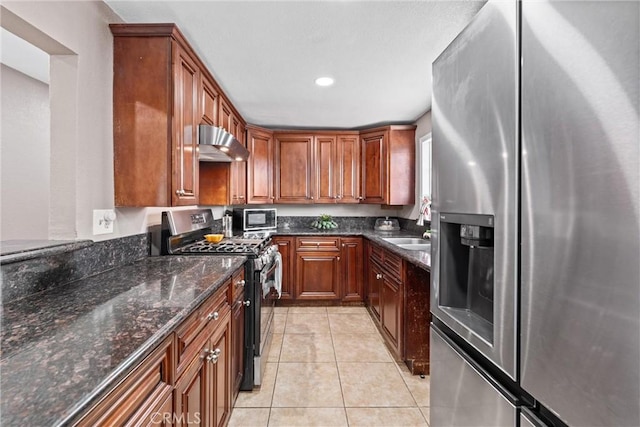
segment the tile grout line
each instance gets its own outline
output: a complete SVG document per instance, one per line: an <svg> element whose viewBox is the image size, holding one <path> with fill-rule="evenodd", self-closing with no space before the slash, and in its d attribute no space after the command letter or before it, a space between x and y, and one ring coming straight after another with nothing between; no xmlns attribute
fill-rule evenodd
<svg viewBox="0 0 640 427"><path fill-rule="evenodd" d="M331 321L328 312L327 315L327 320L329 324L329 328L331 339L334 356L338 378L339 388L340 386L340 391L342 399L344 415L347 427L351 426L350 425L349 420L346 408L346 405L342 383L337 357L335 349L334 334L333 330L331 327Z"/></svg>

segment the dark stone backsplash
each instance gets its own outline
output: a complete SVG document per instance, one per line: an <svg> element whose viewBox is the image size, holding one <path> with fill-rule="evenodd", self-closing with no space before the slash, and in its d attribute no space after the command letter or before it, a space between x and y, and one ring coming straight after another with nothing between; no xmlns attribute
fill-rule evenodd
<svg viewBox="0 0 640 427"><path fill-rule="evenodd" d="M345 228L350 229L373 230L377 217L342 217L334 216L333 220L337 223L339 228L343 229ZM286 229L284 224L288 224L289 228L293 229L306 227L311 228L310 224L319 217L317 216L278 216L278 229ZM418 226L415 220L411 220L397 217L389 217L398 219L399 224L402 230L405 230L418 233L422 233L429 228L427 222L425 226Z"/></svg>
<svg viewBox="0 0 640 427"><path fill-rule="evenodd" d="M1 290L3 303L19 299L49 288L62 285L112 269L147 257L149 250L147 233L97 242L79 247L75 245L69 245L68 250L61 248L53 254L44 250L41 255L13 262L3 262L1 266L2 281Z"/></svg>

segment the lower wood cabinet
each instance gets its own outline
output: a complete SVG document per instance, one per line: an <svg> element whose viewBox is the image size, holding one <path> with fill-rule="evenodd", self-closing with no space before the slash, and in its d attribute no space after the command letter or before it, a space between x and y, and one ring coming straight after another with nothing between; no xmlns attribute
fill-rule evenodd
<svg viewBox="0 0 640 427"><path fill-rule="evenodd" d="M322 251L311 252L297 251L295 269L296 273L295 300L337 300L341 298L339 269L340 255L336 252L320 252Z"/></svg>
<svg viewBox="0 0 640 427"><path fill-rule="evenodd" d="M280 300L284 301L293 299L294 264L295 244L295 237L289 236L275 236L272 243L277 245L282 258L282 290Z"/></svg>
<svg viewBox="0 0 640 427"><path fill-rule="evenodd" d="M232 377L233 381L232 394L232 406L235 401L239 392L244 373L245 331L245 287L244 270L240 270L232 278L233 299L231 325L232 325Z"/></svg>
<svg viewBox="0 0 640 427"><path fill-rule="evenodd" d="M294 303L300 301L328 301L333 303L348 302L363 302L364 286L363 239L359 237L315 236L275 236L272 243L277 244L282 257L283 265L282 302L287 303Z"/></svg>
<svg viewBox="0 0 640 427"><path fill-rule="evenodd" d="M89 412L76 423L80 426L149 425L160 422L162 417L157 414L162 414L166 409L171 416L174 408L172 394L175 377L174 334L171 334L139 365L120 382L113 391L104 398Z"/></svg>
<svg viewBox="0 0 640 427"><path fill-rule="evenodd" d="M402 359L404 355L403 337L404 305L404 274L403 261L398 257L382 248L374 243L369 242L368 246L369 266L369 271L367 287L367 303L373 318L377 321L382 333L388 344L394 351L396 357Z"/></svg>
<svg viewBox="0 0 640 427"><path fill-rule="evenodd" d="M429 374L429 334L430 312L430 272L401 259L375 243L367 241L366 278L366 304L374 320L377 324L389 348L393 350L395 357L399 360L404 360L412 374Z"/></svg>
<svg viewBox="0 0 640 427"><path fill-rule="evenodd" d="M342 301L347 302L362 302L364 293L364 281L363 274L364 270L363 255L363 241L361 237L341 237L341 248L340 269L342 289Z"/></svg>
<svg viewBox="0 0 640 427"><path fill-rule="evenodd" d="M109 393L75 424L82 426L212 426L217 427L226 425L230 417L233 399L237 392L243 371L244 331L244 268L242 267L219 289L207 299ZM236 306L231 306L232 301L236 302Z"/></svg>

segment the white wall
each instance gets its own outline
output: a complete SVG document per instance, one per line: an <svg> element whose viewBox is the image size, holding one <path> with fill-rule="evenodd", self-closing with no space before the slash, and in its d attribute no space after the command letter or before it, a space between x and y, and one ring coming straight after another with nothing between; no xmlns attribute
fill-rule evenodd
<svg viewBox="0 0 640 427"><path fill-rule="evenodd" d="M399 211L399 216L403 218L412 219L417 219L419 214L420 201L421 197L419 193L420 174L421 170L420 157L419 153L420 153L418 144L420 139L432 130L431 111L428 111L415 122L416 126L417 126L415 135L416 137L416 154L415 159L416 163L415 172L416 170L415 184L415 206L407 206Z"/></svg>
<svg viewBox="0 0 640 427"><path fill-rule="evenodd" d="M50 175L50 135L49 86L42 82L2 64L0 70L0 86L2 91L0 125L1 129L0 166L0 204L1 208L0 219L1 223L0 240L27 239L48 239L48 224Z"/></svg>

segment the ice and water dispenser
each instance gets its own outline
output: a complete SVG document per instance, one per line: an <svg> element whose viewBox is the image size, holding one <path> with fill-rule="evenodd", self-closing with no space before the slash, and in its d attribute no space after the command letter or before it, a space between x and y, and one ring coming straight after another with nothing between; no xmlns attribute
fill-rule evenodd
<svg viewBox="0 0 640 427"><path fill-rule="evenodd" d="M493 343L494 283L494 217L490 215L460 214L440 214L440 285L439 306L489 343Z"/></svg>

